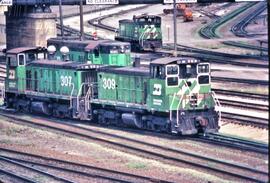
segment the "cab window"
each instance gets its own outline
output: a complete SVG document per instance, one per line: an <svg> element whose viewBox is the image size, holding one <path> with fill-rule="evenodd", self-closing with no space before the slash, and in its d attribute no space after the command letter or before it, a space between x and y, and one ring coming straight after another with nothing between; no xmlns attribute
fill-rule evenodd
<svg viewBox="0 0 270 183"><path fill-rule="evenodd" d="M178 76L176 77L167 77L167 86L178 86L179 79Z"/></svg>
<svg viewBox="0 0 270 183"><path fill-rule="evenodd" d="M207 62L207 64L198 64L197 68L198 66L197 70L198 74L203 73L209 73L210 71L210 66Z"/></svg>
<svg viewBox="0 0 270 183"><path fill-rule="evenodd" d="M165 68L162 66L153 66L151 70L152 74L153 79L154 78L163 79L165 78Z"/></svg>
<svg viewBox="0 0 270 183"><path fill-rule="evenodd" d="M18 54L18 65L20 66L25 65L25 55L23 54Z"/></svg>
<svg viewBox="0 0 270 183"><path fill-rule="evenodd" d="M194 64L188 64L184 65L180 65L180 75L179 73L180 78L187 78L196 77L197 75L197 70L196 72L197 66Z"/></svg>
<svg viewBox="0 0 270 183"><path fill-rule="evenodd" d="M29 53L28 56L28 61L31 61L29 62L36 60L36 55L33 53Z"/></svg>
<svg viewBox="0 0 270 183"><path fill-rule="evenodd" d="M198 83L201 84L209 84L210 83L210 79L209 75L200 75L198 78Z"/></svg>
<svg viewBox="0 0 270 183"><path fill-rule="evenodd" d="M179 66L177 65L167 65L166 68L166 75L178 75L179 73Z"/></svg>
<svg viewBox="0 0 270 183"><path fill-rule="evenodd" d="M118 50L117 46L114 46L110 48L110 54L118 54Z"/></svg>
<svg viewBox="0 0 270 183"><path fill-rule="evenodd" d="M16 67L18 64L18 63L15 56L8 56L7 59L7 65L12 67Z"/></svg>

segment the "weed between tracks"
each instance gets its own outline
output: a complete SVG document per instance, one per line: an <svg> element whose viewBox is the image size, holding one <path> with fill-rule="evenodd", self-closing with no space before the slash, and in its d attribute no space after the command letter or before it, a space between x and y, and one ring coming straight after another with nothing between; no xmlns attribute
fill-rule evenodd
<svg viewBox="0 0 270 183"><path fill-rule="evenodd" d="M84 163L99 167L105 167L109 169L135 173L155 178L160 178L177 182L209 182L207 181L216 182L227 182L213 175L206 174L193 169L178 167L159 162L159 161L148 159L107 147L97 143L78 139L55 133L41 129L36 129L31 127L27 127L9 122L0 117L0 146L16 149L20 149L26 152L62 159L66 158L66 160Z"/></svg>

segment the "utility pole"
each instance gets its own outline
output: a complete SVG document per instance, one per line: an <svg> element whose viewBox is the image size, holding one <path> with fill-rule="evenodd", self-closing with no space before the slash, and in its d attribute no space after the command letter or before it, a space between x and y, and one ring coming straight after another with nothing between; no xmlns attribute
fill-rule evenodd
<svg viewBox="0 0 270 183"><path fill-rule="evenodd" d="M63 23L62 7L62 0L59 0L59 9L60 19L61 33L61 38L64 39Z"/></svg>
<svg viewBox="0 0 270 183"><path fill-rule="evenodd" d="M177 56L177 25L176 16L177 12L176 5L176 0L174 0L173 3L173 9L174 9L173 13L173 17L174 31L174 50L173 54L176 58Z"/></svg>
<svg viewBox="0 0 270 183"><path fill-rule="evenodd" d="M84 23L83 18L83 0L80 0L80 40L83 41L84 39L84 28L83 21Z"/></svg>

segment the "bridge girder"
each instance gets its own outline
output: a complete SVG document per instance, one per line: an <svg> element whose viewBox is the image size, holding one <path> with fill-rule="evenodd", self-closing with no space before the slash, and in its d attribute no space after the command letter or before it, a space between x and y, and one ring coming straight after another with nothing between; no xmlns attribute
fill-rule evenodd
<svg viewBox="0 0 270 183"><path fill-rule="evenodd" d="M59 0L13 0L13 4L16 5L31 5L44 4L53 5L57 5L59 4ZM119 4L121 5L134 4L161 4L165 1L163 0L119 0ZM197 0L199 4L200 3L214 3L231 2L235 2L235 0ZM65 5L78 5L80 4L80 0L62 0L62 4ZM86 1L87 0L83 0L84 5Z"/></svg>

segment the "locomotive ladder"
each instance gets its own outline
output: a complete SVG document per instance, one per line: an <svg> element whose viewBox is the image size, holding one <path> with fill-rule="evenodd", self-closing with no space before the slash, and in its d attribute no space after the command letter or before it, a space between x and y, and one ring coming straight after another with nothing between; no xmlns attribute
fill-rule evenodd
<svg viewBox="0 0 270 183"><path fill-rule="evenodd" d="M221 105L217 97L215 92L213 90L211 93L215 103L215 109L218 113L219 118L218 121L219 123L221 120Z"/></svg>
<svg viewBox="0 0 270 183"><path fill-rule="evenodd" d="M79 118L83 120L92 120L87 116L89 116L88 113L91 107L90 103L91 89L91 85L88 83L82 83L80 87L79 91L76 98L77 103L76 107L78 114ZM86 96L80 96L81 93L84 86L89 86L85 95ZM92 116L91 114L90 116Z"/></svg>

